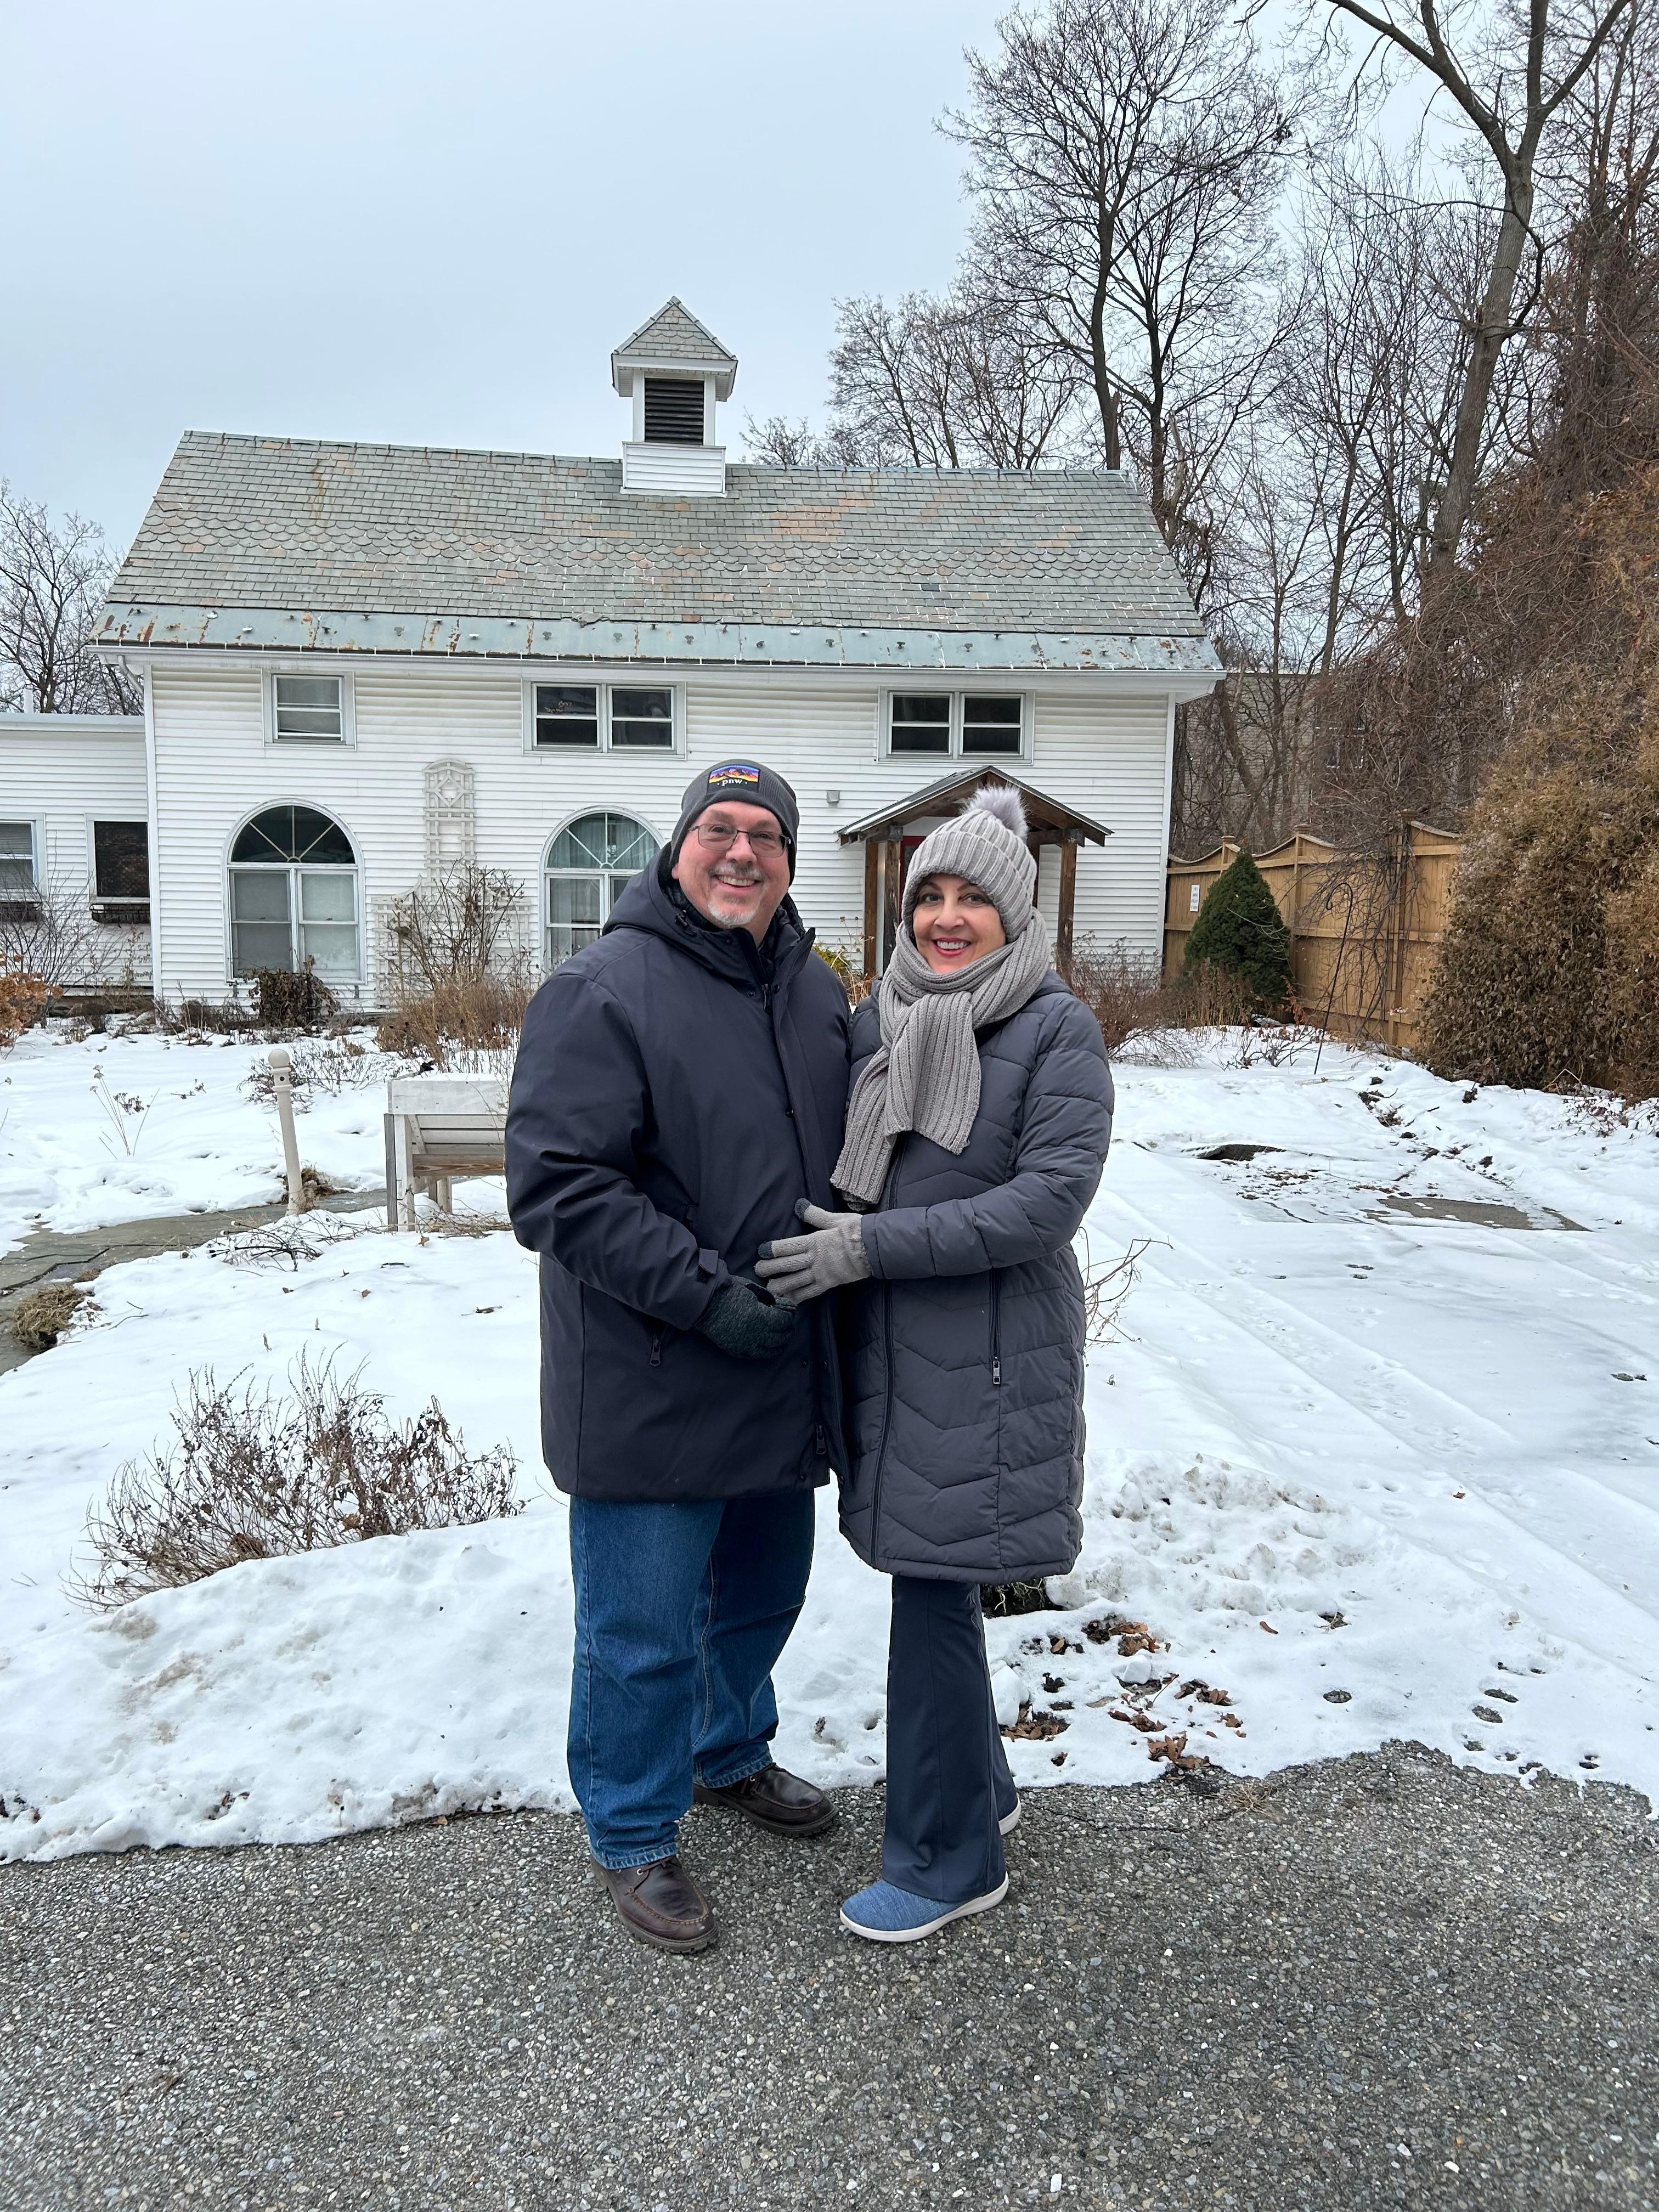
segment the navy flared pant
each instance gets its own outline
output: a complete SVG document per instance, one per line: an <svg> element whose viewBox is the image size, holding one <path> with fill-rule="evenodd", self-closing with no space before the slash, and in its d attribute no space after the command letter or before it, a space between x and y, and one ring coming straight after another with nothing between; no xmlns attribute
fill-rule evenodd
<svg viewBox="0 0 1659 2212"><path fill-rule="evenodd" d="M1017 1801L993 1705L979 1589L975 1584L894 1576L888 1681L886 1823L882 1865L883 1878L908 1892L948 1904L960 1904L996 1888L1005 1874L1000 1823Z"/></svg>

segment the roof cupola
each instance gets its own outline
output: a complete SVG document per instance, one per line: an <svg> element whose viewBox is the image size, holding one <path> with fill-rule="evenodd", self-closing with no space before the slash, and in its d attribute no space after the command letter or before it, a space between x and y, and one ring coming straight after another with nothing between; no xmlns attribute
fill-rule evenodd
<svg viewBox="0 0 1659 2212"><path fill-rule="evenodd" d="M716 442L716 405L728 398L735 382L737 359L674 297L611 354L612 382L618 394L633 401L632 437L623 447L623 491L671 496L721 496L725 490L725 448Z"/></svg>

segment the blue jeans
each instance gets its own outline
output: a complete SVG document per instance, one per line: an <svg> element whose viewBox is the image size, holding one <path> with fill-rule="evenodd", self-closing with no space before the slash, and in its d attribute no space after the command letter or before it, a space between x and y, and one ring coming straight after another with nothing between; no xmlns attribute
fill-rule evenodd
<svg viewBox="0 0 1659 2212"><path fill-rule="evenodd" d="M803 1604L813 1550L814 1495L805 1491L735 1499L669 1504L570 1500L569 1522L575 1609L575 1647L568 1744L568 1769L596 1861L612 1870L649 1863L675 1853L677 1825L691 1803L693 1783L727 1787L768 1765L778 1716L770 1675Z"/></svg>

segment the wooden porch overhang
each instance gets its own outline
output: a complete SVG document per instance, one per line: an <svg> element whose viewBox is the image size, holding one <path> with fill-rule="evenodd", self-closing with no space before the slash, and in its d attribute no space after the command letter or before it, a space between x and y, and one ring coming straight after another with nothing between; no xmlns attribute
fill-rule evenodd
<svg viewBox="0 0 1659 2212"><path fill-rule="evenodd" d="M948 775L896 804L846 826L837 833L842 843L899 837L906 822L927 816L959 812L976 789L986 784L1012 787L1022 794L1032 845L1104 841L1111 830L1017 777L997 769L977 767Z"/></svg>
<svg viewBox="0 0 1659 2212"><path fill-rule="evenodd" d="M1077 853L1085 842L1103 844L1111 830L1016 776L981 766L953 772L892 805L847 825L837 833L842 844L863 843L866 850L863 952L866 973L875 974L883 964L898 930L906 824L961 811L976 790L986 785L1010 787L1020 793L1028 823L1028 842L1035 854L1046 845L1059 848L1060 874L1055 957L1068 959L1073 947Z"/></svg>

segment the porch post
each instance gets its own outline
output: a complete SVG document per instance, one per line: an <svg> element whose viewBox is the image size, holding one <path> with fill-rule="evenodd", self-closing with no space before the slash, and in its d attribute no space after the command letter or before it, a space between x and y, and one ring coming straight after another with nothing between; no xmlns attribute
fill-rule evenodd
<svg viewBox="0 0 1659 2212"><path fill-rule="evenodd" d="M864 842L863 971L866 977L877 973L879 910L879 853L878 842L872 836Z"/></svg>
<svg viewBox="0 0 1659 2212"><path fill-rule="evenodd" d="M1074 837L1067 836L1060 847L1060 870L1055 959L1058 964L1069 962L1073 950L1078 844Z"/></svg>
<svg viewBox="0 0 1659 2212"><path fill-rule="evenodd" d="M902 849L900 836L890 836L884 840L884 925L878 955L884 959L896 944L900 925L900 877Z"/></svg>

